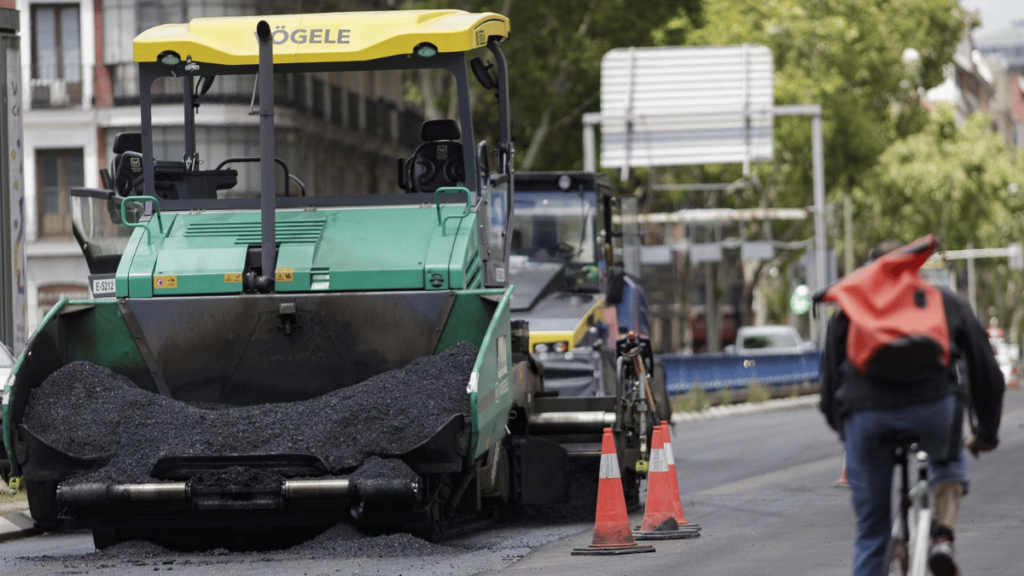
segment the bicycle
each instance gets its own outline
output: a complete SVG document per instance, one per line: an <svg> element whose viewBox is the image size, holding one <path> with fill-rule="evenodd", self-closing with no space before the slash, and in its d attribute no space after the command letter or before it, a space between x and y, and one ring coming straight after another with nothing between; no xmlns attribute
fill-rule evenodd
<svg viewBox="0 0 1024 576"><path fill-rule="evenodd" d="M927 453L918 449L918 440L914 435L907 434L896 437L895 459L900 471L900 500L899 511L894 521L890 539L887 545L883 565L886 574L893 576L926 576L928 572L928 556L931 539L931 529L933 513L929 505L929 497ZM909 484L908 454L914 454L919 479L911 488Z"/></svg>

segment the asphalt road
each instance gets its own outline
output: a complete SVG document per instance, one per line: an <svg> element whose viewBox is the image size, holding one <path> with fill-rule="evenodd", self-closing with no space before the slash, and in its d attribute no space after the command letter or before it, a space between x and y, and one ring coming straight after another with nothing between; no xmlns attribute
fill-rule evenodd
<svg viewBox="0 0 1024 576"><path fill-rule="evenodd" d="M179 554L136 544L97 554L87 533L51 534L0 544L0 575L147 574L164 571L179 575L206 574L284 575L359 574L437 574L466 575L477 574L585 576L649 574L742 575L780 574L825 576L850 574L853 523L848 490L831 486L840 474L841 447L816 410L803 409L676 424L673 443L687 518L704 526L699 539L655 543L656 553L606 557L570 557L570 549L590 543L590 523L504 526L437 545L400 540L369 546L370 558L358 548L328 557L309 552ZM972 492L964 501L956 535L963 574L1020 575L1024 529L1024 496L1018 488L1024 478L1024 391L1008 391L999 450L972 464Z"/></svg>

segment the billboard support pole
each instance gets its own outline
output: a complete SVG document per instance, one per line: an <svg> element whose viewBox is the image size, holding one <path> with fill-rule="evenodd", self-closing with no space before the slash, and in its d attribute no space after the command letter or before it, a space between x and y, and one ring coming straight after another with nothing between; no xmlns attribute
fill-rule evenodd
<svg viewBox="0 0 1024 576"><path fill-rule="evenodd" d="M0 113L0 155L7 159L0 162L0 251L0 340L16 354L21 352L27 337L26 263L25 248L24 193L21 106L22 100L20 62L19 13L14 9L0 8L0 103L3 109Z"/></svg>
<svg viewBox="0 0 1024 576"><path fill-rule="evenodd" d="M813 196L815 263L815 275L812 293L825 289L827 285L827 242L825 222L825 201L822 114L821 105L797 105L777 106L773 108L773 116L810 116L812 121L812 156ZM812 322L811 329L812 339L819 347L823 347L827 319L822 315L818 315L817 320Z"/></svg>
<svg viewBox="0 0 1024 576"><path fill-rule="evenodd" d="M596 172L597 168L596 155L596 143L595 126L600 123L601 114L591 112L583 115L583 148L584 156L583 160L584 164L583 170L586 172Z"/></svg>

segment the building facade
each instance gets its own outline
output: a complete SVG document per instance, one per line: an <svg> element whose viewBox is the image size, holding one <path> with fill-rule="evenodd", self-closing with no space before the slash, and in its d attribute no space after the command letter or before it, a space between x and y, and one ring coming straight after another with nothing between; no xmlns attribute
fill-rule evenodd
<svg viewBox="0 0 1024 576"><path fill-rule="evenodd" d="M950 103L954 108L957 120L962 122L976 111L990 111L997 91L993 85L994 78L989 64L975 48L971 33L972 23L969 17L962 37L953 56L953 61L945 65L943 83L927 91L922 99L922 104L931 110L939 102Z"/></svg>
<svg viewBox="0 0 1024 576"><path fill-rule="evenodd" d="M307 3L255 0L17 0L21 28L25 158L28 324L31 330L61 297L88 297L86 264L72 233L72 203L67 193L70 187L101 187L99 170L109 164L115 134L140 130L138 77L131 44L137 34L153 26L205 17L284 13L308 10L319 12L394 8L396 0L326 1ZM275 76L277 153L312 194L397 192L396 159L410 156L418 143L422 112L403 103L403 78L399 72L350 73L342 80L336 75ZM198 152L207 170L223 159L259 156L258 117L248 114L255 80L253 76L217 77L196 116ZM180 82L154 84L154 146L156 159L180 160L185 149L182 122L183 92ZM256 164L231 164L240 174L232 194L255 194L260 189Z"/></svg>
<svg viewBox="0 0 1024 576"><path fill-rule="evenodd" d="M997 105L994 111L996 128L1010 144L1020 147L1024 146L1024 20L1014 20L1004 27L979 37L976 43L978 51L989 61L993 62L1000 69L996 74Z"/></svg>
<svg viewBox="0 0 1024 576"><path fill-rule="evenodd" d="M984 55L991 58L995 57L1001 59L1006 65L1009 70L1019 73L1024 73L1024 20L1013 20L1006 26L981 36L976 41L977 49Z"/></svg>

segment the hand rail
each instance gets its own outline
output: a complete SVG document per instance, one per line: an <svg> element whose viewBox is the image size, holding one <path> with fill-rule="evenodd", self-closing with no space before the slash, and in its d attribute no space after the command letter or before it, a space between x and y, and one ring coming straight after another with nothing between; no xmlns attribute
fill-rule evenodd
<svg viewBox="0 0 1024 576"><path fill-rule="evenodd" d="M152 244L151 233L146 223L142 222L130 223L127 218L125 211L127 203L137 201L152 201L156 218L158 219L159 230L162 235L164 232L159 204L159 200L152 196L131 196L122 200L120 207L122 223L132 228L139 227L143 228L146 232L148 243Z"/></svg>
<svg viewBox="0 0 1024 576"><path fill-rule="evenodd" d="M446 235L445 228L447 221L451 219L460 219L469 214L471 210L472 194L468 188L461 186L456 186L452 187L440 187L435 192L435 204L437 213L438 223L442 229L442 236ZM441 214L441 207L439 194L444 193L459 193L461 192L466 194L466 202L464 210L462 214L449 216L442 221Z"/></svg>

